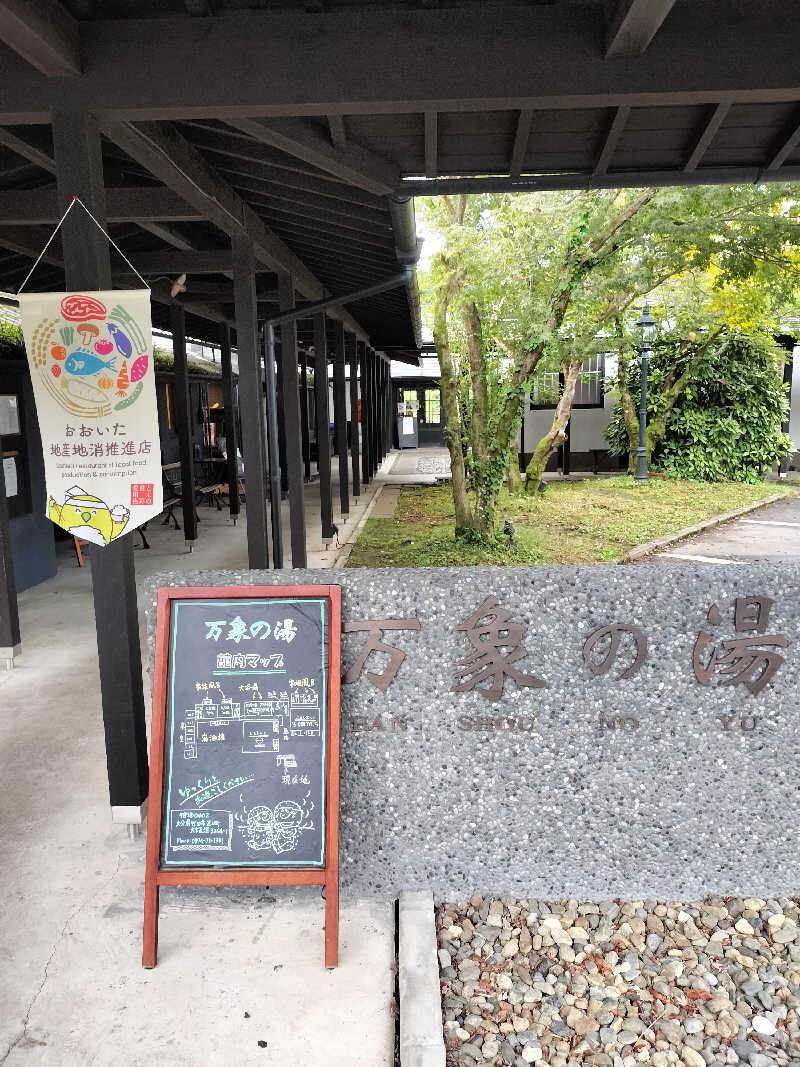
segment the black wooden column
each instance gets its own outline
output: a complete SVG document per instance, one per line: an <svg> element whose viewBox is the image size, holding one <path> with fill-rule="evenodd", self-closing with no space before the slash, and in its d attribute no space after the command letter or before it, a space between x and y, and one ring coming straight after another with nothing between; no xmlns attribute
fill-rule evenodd
<svg viewBox="0 0 800 1067"><path fill-rule="evenodd" d="M252 242L245 238L234 237L232 242L235 310L237 341L241 427L246 504L248 563L249 569L265 569L269 567L269 556L266 509L266 460L264 396L258 340L254 250Z"/></svg>
<svg viewBox="0 0 800 1067"><path fill-rule="evenodd" d="M391 361L389 358L386 365L386 418L388 447L387 451L391 451L394 446L394 422L393 418L394 400L393 395L394 391L391 373Z"/></svg>
<svg viewBox="0 0 800 1067"><path fill-rule="evenodd" d="M20 653L20 635L16 586L13 565L8 508L4 474L0 466L0 662L5 661L5 665L13 666L14 657Z"/></svg>
<svg viewBox="0 0 800 1067"><path fill-rule="evenodd" d="M355 334L348 331L345 335L345 343L347 360L349 371L350 429L350 438L352 469L352 485L354 498L360 496L361 486L360 455L358 409L358 354Z"/></svg>
<svg viewBox="0 0 800 1067"><path fill-rule="evenodd" d="M382 450L384 460L388 453L390 446L388 430L388 367L386 359L382 359L380 364L381 368L381 376L382 390L381 397L382 401L381 406L381 426L383 446Z"/></svg>
<svg viewBox="0 0 800 1067"><path fill-rule="evenodd" d="M191 424L191 411L185 336L185 310L180 306L174 303L170 308L170 325L173 343L175 412L178 436L181 477L181 498L185 540L191 552L197 537L197 519L194 489L194 477Z"/></svg>
<svg viewBox="0 0 800 1067"><path fill-rule="evenodd" d="M304 474L306 480L310 479L311 473L308 392L308 355L304 348L300 353L300 407L302 442Z"/></svg>
<svg viewBox="0 0 800 1067"><path fill-rule="evenodd" d="M357 345L360 374L361 423L362 473L362 481L365 486L369 485L371 477L371 465L370 450L369 427L367 411L367 393L368 363L367 346L365 342L359 341Z"/></svg>
<svg viewBox="0 0 800 1067"><path fill-rule="evenodd" d="M239 482L237 466L238 437L236 417L236 393L233 380L231 357L230 328L227 323L221 323L220 328L220 342L225 432L227 459L227 473L230 516L236 524L240 511Z"/></svg>
<svg viewBox="0 0 800 1067"><path fill-rule="evenodd" d="M339 474L340 507L342 515L349 514L349 483L348 460L345 367L345 343L343 322L337 318L335 322L335 342L333 368L334 408L334 425Z"/></svg>
<svg viewBox="0 0 800 1067"><path fill-rule="evenodd" d="M134 563L134 539L130 533L113 540L105 549L94 545L90 554L110 801L114 821L140 825L143 805L148 793L147 745ZM84 113L55 111L53 115L53 135L58 203L65 206L75 194L105 227L105 197L100 134L93 119ZM66 289L88 291L112 288L109 246L105 238L81 210L72 210L61 228Z"/></svg>
<svg viewBox="0 0 800 1067"><path fill-rule="evenodd" d="M314 379L316 426L320 491L322 536L325 541L333 536L333 519L330 468L330 446L329 427L326 317L323 313L314 316L314 348L315 352Z"/></svg>
<svg viewBox="0 0 800 1067"><path fill-rule="evenodd" d="M282 515L281 509L282 491L282 477L278 425L279 427L274 329L269 322L264 328L264 357L267 417L266 435L269 464L270 506L272 537L273 567L280 570L284 565Z"/></svg>
<svg viewBox="0 0 800 1067"><path fill-rule="evenodd" d="M285 463L287 474L290 510L290 528L292 568L305 568L307 564L304 500L303 463L299 394L297 325L295 319L281 325L280 363L281 367L283 416L286 444ZM293 278L286 274L279 274L279 305L281 311L290 311L295 307Z"/></svg>
<svg viewBox="0 0 800 1067"><path fill-rule="evenodd" d="M378 406L378 359L374 350L370 348L369 352L370 400L370 421L372 448L371 452L373 477L376 473L381 463L379 433Z"/></svg>

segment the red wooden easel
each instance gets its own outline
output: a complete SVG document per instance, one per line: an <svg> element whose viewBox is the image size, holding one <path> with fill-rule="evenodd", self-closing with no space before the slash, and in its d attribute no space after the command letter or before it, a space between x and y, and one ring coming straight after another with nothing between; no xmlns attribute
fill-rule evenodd
<svg viewBox="0 0 800 1067"><path fill-rule="evenodd" d="M339 888L338 881L339 782L341 589L336 586L289 586L171 587L159 589L157 603L149 799L147 830L142 965L146 968L153 968L157 963L159 888L163 885L320 885L325 886L325 936L324 961L327 968L337 967L338 961ZM177 868L164 869L161 865L162 825L169 661L171 600L256 598L260 597L327 598L329 603L328 624L328 659L325 863L321 868Z"/></svg>

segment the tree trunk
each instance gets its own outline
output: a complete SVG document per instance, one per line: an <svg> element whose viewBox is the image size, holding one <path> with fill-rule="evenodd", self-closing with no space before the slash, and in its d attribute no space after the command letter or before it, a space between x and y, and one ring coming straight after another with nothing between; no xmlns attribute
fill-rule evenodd
<svg viewBox="0 0 800 1067"><path fill-rule="evenodd" d="M459 400L459 378L449 346L447 319L451 283L445 282L436 297L434 304L434 319L433 334L440 362L440 386L445 425L444 434L451 460L451 484L455 514L455 532L457 538L473 527L473 517L467 491L462 440L462 430Z"/></svg>
<svg viewBox="0 0 800 1067"><path fill-rule="evenodd" d="M495 506L500 484L493 484L489 459L490 451L488 439L488 394L481 321L477 305L473 302L463 309L463 318L466 335L472 400L471 423L472 483L475 493L475 505L473 517L473 528L483 536L490 536L494 529Z"/></svg>
<svg viewBox="0 0 800 1067"><path fill-rule="evenodd" d="M539 440L526 469L526 492L535 493L538 489L548 461L565 439L565 430L570 417L572 403L582 360L573 360L563 366L565 380L563 391L556 408L550 430Z"/></svg>

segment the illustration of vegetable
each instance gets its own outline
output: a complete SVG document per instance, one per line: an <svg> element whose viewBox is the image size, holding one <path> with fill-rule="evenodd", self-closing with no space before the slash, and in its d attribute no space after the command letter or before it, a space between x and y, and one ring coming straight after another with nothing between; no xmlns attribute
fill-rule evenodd
<svg viewBox="0 0 800 1067"><path fill-rule="evenodd" d="M129 358L132 353L132 346L130 341L126 335L112 322L108 322L106 326L120 354L125 359Z"/></svg>
<svg viewBox="0 0 800 1067"><path fill-rule="evenodd" d="M147 342L140 328L136 322L126 309L121 305L116 305L109 313L108 318L117 322L127 330L129 336L133 339L137 352L141 353L145 351L147 347Z"/></svg>
<svg viewBox="0 0 800 1067"><path fill-rule="evenodd" d="M66 357L66 347L57 345L51 348L51 353L52 357L56 360L63 361Z"/></svg>
<svg viewBox="0 0 800 1067"><path fill-rule="evenodd" d="M56 378L60 376L61 372L61 367L54 363L51 367L51 372Z"/></svg>
<svg viewBox="0 0 800 1067"><path fill-rule="evenodd" d="M130 395L121 400L114 406L114 410L120 410L131 406L138 398L143 388L143 382L141 381L136 384Z"/></svg>
<svg viewBox="0 0 800 1067"><path fill-rule="evenodd" d="M129 379L127 367L127 361L124 360L119 374L117 378L117 386L118 390L117 395L121 397L125 397L129 384Z"/></svg>
<svg viewBox="0 0 800 1067"><path fill-rule="evenodd" d="M74 327L63 327L59 332L62 339L65 345L68 346L72 345L74 338Z"/></svg>
<svg viewBox="0 0 800 1067"><path fill-rule="evenodd" d="M137 358L132 365L130 379L132 383L137 382L144 378L147 371L149 358L146 354Z"/></svg>
<svg viewBox="0 0 800 1067"><path fill-rule="evenodd" d="M95 343L94 348L95 352L101 355L107 355L111 353L114 347L111 341L102 338Z"/></svg>
<svg viewBox="0 0 800 1067"><path fill-rule="evenodd" d="M64 319L79 323L89 319L106 319L106 308L98 299L82 294L72 294L65 297L61 302L61 312Z"/></svg>
<svg viewBox="0 0 800 1067"><path fill-rule="evenodd" d="M99 331L98 327L91 323L82 323L77 327L77 331L81 339L81 343L86 346L89 346L99 335Z"/></svg>
<svg viewBox="0 0 800 1067"><path fill-rule="evenodd" d="M97 385L102 389L106 390L112 388L114 383L112 379L104 375L104 376L99 379Z"/></svg>

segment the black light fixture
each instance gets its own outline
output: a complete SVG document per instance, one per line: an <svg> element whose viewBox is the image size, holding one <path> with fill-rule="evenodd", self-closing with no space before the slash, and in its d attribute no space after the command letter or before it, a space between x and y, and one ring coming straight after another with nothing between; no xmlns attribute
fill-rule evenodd
<svg viewBox="0 0 800 1067"><path fill-rule="evenodd" d="M635 481L643 483L648 481L647 451L646 446L648 365L649 359L652 354L652 345L656 330L657 324L650 312L649 304L645 303L640 317L635 325L641 330L640 361L641 377L640 386L639 434L635 474Z"/></svg>

